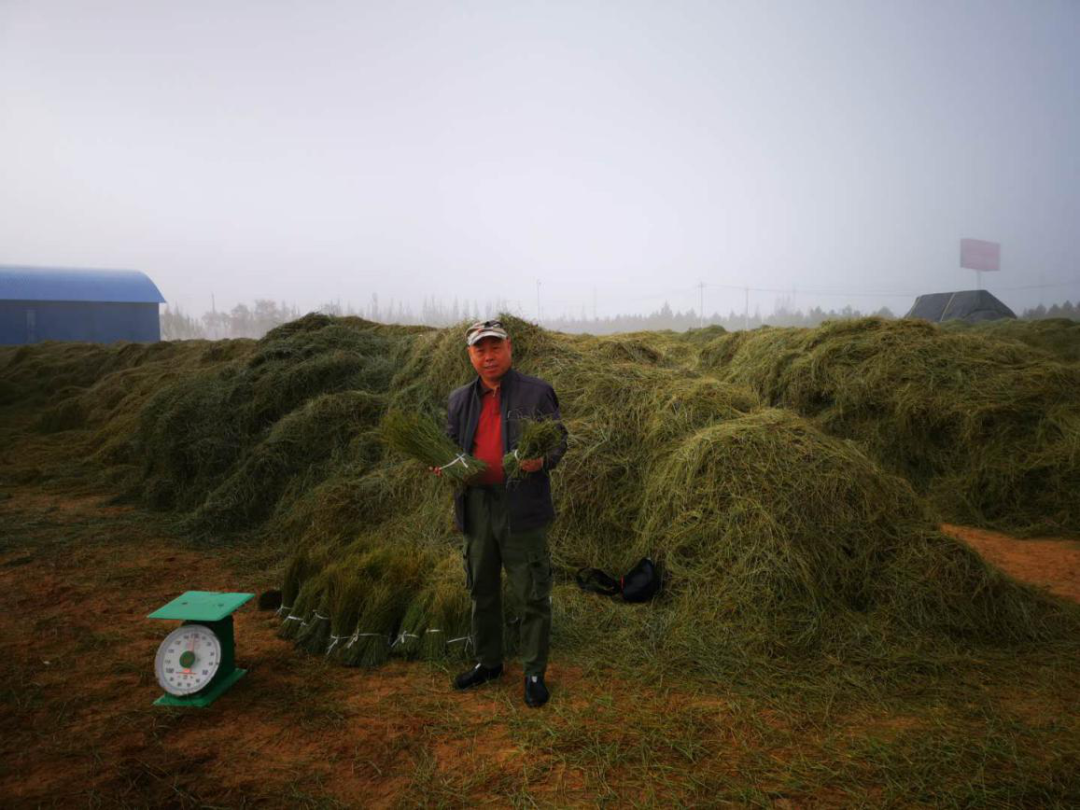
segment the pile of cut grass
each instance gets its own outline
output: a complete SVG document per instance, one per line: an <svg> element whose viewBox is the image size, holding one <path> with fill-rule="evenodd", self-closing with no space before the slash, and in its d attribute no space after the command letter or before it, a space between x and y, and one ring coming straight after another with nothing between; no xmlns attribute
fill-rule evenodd
<svg viewBox="0 0 1080 810"><path fill-rule="evenodd" d="M728 381L752 387L772 406L792 409L809 418L829 434L858 441L882 466L907 478L949 521L991 527L1026 535L1042 533L1080 534L1080 413L1080 366L1052 361L1044 352L1016 342L989 338L980 330L947 330L925 322L865 319L825 324L817 329L764 329L719 337L702 352L702 368Z"/></svg>
<svg viewBox="0 0 1080 810"><path fill-rule="evenodd" d="M374 430L384 410L384 396L394 369L394 355L409 333L353 319L335 319L312 314L269 333L245 360L177 382L158 391L141 410L138 429L133 440L135 455L142 460L138 486L140 495L154 506L187 513L189 528L203 535L249 530L262 524L277 510L286 509L318 484L357 467L369 468L382 456Z"/></svg>
<svg viewBox="0 0 1080 810"><path fill-rule="evenodd" d="M790 411L767 409L709 426L687 436L654 468L647 481L636 554L652 554L674 584L670 607L679 617L671 632L689 660L715 660L720 645L724 655L742 654L749 660L797 659L808 654L868 662L888 652L877 645L929 647L935 637L986 643L998 641L1028 642L1065 637L1076 625L1075 616L1013 584L983 564L971 550L935 531L915 493L904 480L884 472L853 443L829 437Z"/></svg>
<svg viewBox="0 0 1080 810"><path fill-rule="evenodd" d="M997 488L1000 511L952 509L985 521L1028 521L1036 513L1068 526L1078 505L1067 485L1076 476L1074 368L1014 341L948 332L928 325L863 321L808 330L773 330L711 337L662 334L602 337L559 335L507 316L516 368L552 382L559 396L571 448L552 476L559 516L549 537L557 573L555 600L557 646L599 662L700 672L749 683L756 677L805 682L834 670L850 684L897 684L914 673L945 668L1000 643L1030 650L1049 643L1076 652L1077 610L1008 580L939 532L923 494L975 469ZM88 426L59 432L97 445L96 464L131 471L143 501L174 511L200 536L260 530L292 555L284 573L282 635L311 651L354 665L375 665L390 655L444 660L468 657L469 602L447 488L420 464L386 452L373 437L384 412L443 413L449 392L474 378L464 350L464 325L442 330L394 329L352 319L309 316L211 361L197 360L206 347L179 347L150 374L131 366L107 371L78 389ZM620 575L646 553L659 561L668 575L663 595L651 604L631 606L580 592L569 583L573 570L593 565ZM1018 472L1009 477L996 466L1005 450L1015 452ZM957 502L970 498L974 484L957 479ZM1024 501L1036 477L1044 487L1033 506Z"/></svg>
<svg viewBox="0 0 1080 810"><path fill-rule="evenodd" d="M989 338L1018 342L1046 352L1048 356L1066 362L1080 362L1080 321L1063 318L1050 318L1033 321L1022 321L1008 318L974 324L968 324L960 320L948 321L941 325L947 330L972 333Z"/></svg>
<svg viewBox="0 0 1080 810"><path fill-rule="evenodd" d="M618 338L578 338L553 334L507 317L518 369L550 380L559 395L572 446L553 477L559 514L550 539L561 581L555 595L557 644L600 659L638 666L676 667L727 678L806 679L838 666L859 685L896 683L915 673L947 667L981 645L1064 643L1080 629L1077 611L1006 579L962 545L938 533L923 500L904 479L885 470L856 443L830 436L814 421L787 410L767 408L753 387L690 370L684 361L686 340L673 336L654 337L645 363L632 359L644 350L636 339L621 347ZM439 553L459 543L449 528L448 499L438 493L419 464L403 465L385 480L388 517L360 531L373 544L385 536ZM453 565L433 573L417 599L402 612L396 638L405 657L455 658L438 635L467 636L469 606L458 554ZM394 408L430 408L471 376L457 329L423 334L391 383L389 396ZM598 566L620 574L646 553L659 561L667 574L667 589L659 601L633 608L586 594L567 584L577 566Z"/></svg>

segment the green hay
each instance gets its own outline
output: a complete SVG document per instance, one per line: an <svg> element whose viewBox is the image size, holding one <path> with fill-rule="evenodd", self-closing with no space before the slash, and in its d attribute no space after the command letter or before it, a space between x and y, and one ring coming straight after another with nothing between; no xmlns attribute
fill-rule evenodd
<svg viewBox="0 0 1080 810"><path fill-rule="evenodd" d="M382 547L359 554L347 555L341 564L347 571L345 578L354 582L351 593L361 594L358 603L351 603L344 597L335 604L335 610L356 616L352 621L354 629L348 640L341 643L338 658L346 666L377 666L389 658L392 640L397 637L412 597L431 566L430 558L423 552L415 549L394 547Z"/></svg>
<svg viewBox="0 0 1080 810"><path fill-rule="evenodd" d="M389 447L429 466L441 469L441 477L455 484L461 484L475 477L488 468L485 463L460 450L433 420L420 414L401 411L391 411L383 418L380 435Z"/></svg>
<svg viewBox="0 0 1080 810"><path fill-rule="evenodd" d="M644 520L634 555L653 555L671 578L682 633L692 628L704 636L723 634L748 658L794 657L823 652L868 660L877 655L874 639L886 634L898 641L903 634L934 632L957 638L1040 640L1065 630L1069 623L1061 609L1031 600L1031 596L992 574L974 553L934 531L916 494L906 482L881 470L852 443L824 436L807 421L788 412L769 409L692 433L653 470L646 486Z"/></svg>
<svg viewBox="0 0 1080 810"><path fill-rule="evenodd" d="M331 560L334 551L324 544L323 546L303 546L297 549L286 566L282 584L282 604L278 611L278 616L298 615L293 612L304 607L299 601L300 593L304 585L310 578L324 570Z"/></svg>
<svg viewBox="0 0 1080 810"><path fill-rule="evenodd" d="M296 640L302 636L312 619L316 619L315 614L323 600L327 584L325 570L321 569L305 579L301 585L291 609L283 614L282 622L278 630L279 639Z"/></svg>
<svg viewBox="0 0 1080 810"><path fill-rule="evenodd" d="M427 594L422 598L428 613L427 626L419 644L421 658L428 661L441 661L445 660L464 661L471 660L473 649L470 636L471 612L471 600L466 589L460 553L445 560L433 573L427 587Z"/></svg>
<svg viewBox="0 0 1080 810"><path fill-rule="evenodd" d="M1047 645L1075 651L1079 611L1009 580L937 530L927 493L940 510L952 497L973 519L1025 521L1035 513L1065 527L1076 512L1076 369L1012 338L871 320L810 330L765 329L715 337L662 334L601 337L559 335L507 316L516 368L549 380L558 391L571 449L551 476L559 515L549 538L557 573L554 597L556 651L639 671L706 673L721 680L779 688L814 682L857 690L894 689L925 672L939 672L1002 645L1033 653ZM309 647L345 663L374 664L388 656L468 660L469 603L447 487L417 463L381 450L372 427L381 411L441 414L449 391L475 378L463 348L463 329L406 330L322 316L306 318L245 345L187 344L152 353L56 346L0 352L1 395L34 398L51 384L34 378L53 369L72 389L64 395L83 426L25 438L39 446L76 446L106 475L135 483L135 495L187 517L186 526L203 534L259 529L258 537L295 551L283 575L283 637L303 636ZM661 561L668 575L659 599L636 607L582 593L567 583L580 565L622 573L647 552ZM34 427L43 411L5 406L5 425ZM345 651L340 638L360 631L380 641ZM19 473L46 479L52 468L36 461ZM991 493L1001 510L993 515L971 493ZM327 628L310 624L315 611L329 617ZM1005 452L1014 452L1013 472L1000 466Z"/></svg>
<svg viewBox="0 0 1080 810"><path fill-rule="evenodd" d="M432 661L472 661L475 653L471 638L471 601L466 588L460 555L454 552L438 569L431 572L426 587L418 591L403 617L399 634L392 645L392 655L408 660L422 659ZM516 602L505 577L503 581L504 631L504 653L509 660L516 656L519 648L520 606Z"/></svg>
<svg viewBox="0 0 1080 810"><path fill-rule="evenodd" d="M509 478L520 478L527 474L520 468L520 461L545 457L562 443L565 433L559 424L549 419L524 419L519 420L520 430L518 444L514 451L504 456L503 461L504 474Z"/></svg>
<svg viewBox="0 0 1080 810"><path fill-rule="evenodd" d="M1080 362L1080 322L1063 318L1049 318L1035 321L1023 321L1012 319L1003 319L975 324L968 324L958 320L948 321L942 324L943 328L950 331L969 332L986 338L1019 342L1044 352L1051 358L1070 363Z"/></svg>
<svg viewBox="0 0 1080 810"><path fill-rule="evenodd" d="M379 397L390 383L393 352L406 335L352 318L339 321L306 318L290 329L270 332L245 358L189 375L156 391L141 409L132 453L142 461L138 485L141 496L156 507L192 513L189 529L205 535L248 530L266 521L287 492L302 493L350 463L375 464L381 454L371 432L384 409Z"/></svg>
<svg viewBox="0 0 1080 810"><path fill-rule="evenodd" d="M317 606L311 613L295 635L294 640L297 647L313 654L319 654L324 652L329 644L331 632L330 590L331 582L328 576Z"/></svg>
<svg viewBox="0 0 1080 810"><path fill-rule="evenodd" d="M147 365L160 368L178 360L184 361L194 351L189 345L170 343L131 343L108 346L86 343L58 343L49 342L5 350L0 357L0 375L4 382L0 406L52 406L56 404L57 392L71 393L88 390L101 380L114 373L138 368ZM200 349L211 344L196 341Z"/></svg>
<svg viewBox="0 0 1080 810"><path fill-rule="evenodd" d="M85 426L87 421L87 415L83 406L78 397L82 390L77 388L68 388L57 393L58 403L45 411L38 421L37 428L42 433L52 433L66 431L80 428Z"/></svg>
<svg viewBox="0 0 1080 810"><path fill-rule="evenodd" d="M391 646L391 654L409 660L415 660L421 656L421 644L427 631L430 612L430 591L422 591L409 605L403 617L399 634Z"/></svg>
<svg viewBox="0 0 1080 810"><path fill-rule="evenodd" d="M288 486L297 484L302 493L316 486L331 472L348 462L371 464L379 453L371 430L382 412L383 400L380 396L360 391L349 391L317 397L278 421L269 432L266 439L251 450L220 485L209 494L191 518L191 528L196 531L238 530L262 523L272 513Z"/></svg>
<svg viewBox="0 0 1080 810"><path fill-rule="evenodd" d="M348 466L307 490L283 494L287 507L278 506L272 520L267 525L267 534L291 547L316 542L343 545L356 538L364 527L379 524L388 517L388 485L382 472L357 474Z"/></svg>
<svg viewBox="0 0 1080 810"><path fill-rule="evenodd" d="M762 407L760 399L751 389L707 378L687 378L683 377L666 383L649 394L650 413L644 426L644 433L650 444L662 445L715 423L738 418Z"/></svg>
<svg viewBox="0 0 1080 810"><path fill-rule="evenodd" d="M768 329L723 336L702 351L702 364L731 382L753 386L770 404L795 409L831 434L860 441L883 466L908 478L950 521L998 528L1018 534L1080 532L1080 442L1080 367L1053 362L1043 353L1013 341L987 339L979 330L945 330L926 322L865 319L824 325L816 329Z"/></svg>
<svg viewBox="0 0 1080 810"><path fill-rule="evenodd" d="M338 659L347 666L377 666L385 662L389 657L396 616L407 596L401 592L397 586L391 583L377 581L368 584L358 613L359 617L354 632L341 646L341 652Z"/></svg>
<svg viewBox="0 0 1080 810"><path fill-rule="evenodd" d="M328 570L328 611L331 618L329 643L325 652L339 660L345 645L358 628L358 623L369 583L357 575L350 559L331 565Z"/></svg>
<svg viewBox="0 0 1080 810"><path fill-rule="evenodd" d="M565 366L555 374L569 436L569 450L552 479L559 516L550 538L554 559L566 571L586 566L625 571L635 561L628 557L642 503L646 475L674 440L693 430L737 416L760 406L757 395L747 389L709 379L691 376L681 369L660 369L629 365L618 367L595 367L587 355L572 366Z"/></svg>

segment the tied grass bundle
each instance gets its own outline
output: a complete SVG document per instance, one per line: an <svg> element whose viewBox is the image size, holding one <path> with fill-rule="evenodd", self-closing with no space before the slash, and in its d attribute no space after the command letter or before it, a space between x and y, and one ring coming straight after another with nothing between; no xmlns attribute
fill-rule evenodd
<svg viewBox="0 0 1080 810"><path fill-rule="evenodd" d="M428 626L419 642L421 658L431 662L448 658L455 660L469 660L473 647L470 635L471 613L471 602L468 592L459 579L440 579L433 582L430 602Z"/></svg>
<svg viewBox="0 0 1080 810"><path fill-rule="evenodd" d="M284 619L278 630L278 636L283 639L292 640L299 638L315 615L322 599L325 588L325 575L322 571L305 580L300 589L291 611Z"/></svg>
<svg viewBox="0 0 1080 810"><path fill-rule="evenodd" d="M389 447L412 457L430 466L441 468L442 476L456 483L463 483L484 471L488 467L485 463L460 450L443 432L433 420L416 413L392 411L382 420L382 438Z"/></svg>
<svg viewBox="0 0 1080 810"><path fill-rule="evenodd" d="M430 607L430 596L429 592L424 592L408 606L402 622L401 631L392 646L393 654L413 661L421 655L421 643L425 637L428 626L428 618Z"/></svg>
<svg viewBox="0 0 1080 810"><path fill-rule="evenodd" d="M328 591L324 589L317 607L296 635L294 643L298 647L312 654L319 654L324 652L328 645L331 633L331 620Z"/></svg>
<svg viewBox="0 0 1080 810"><path fill-rule="evenodd" d="M321 571L327 563L329 558L329 551L324 548L304 548L297 552L287 566L282 587L282 604L278 611L279 616L288 617L297 605L297 600L303 585L307 579Z"/></svg>
<svg viewBox="0 0 1080 810"><path fill-rule="evenodd" d="M557 448L564 438L563 430L557 422L551 419L521 419L520 436L518 444L514 451L504 456L503 465L505 475L509 478L519 478L527 474L519 467L522 461L544 457Z"/></svg>
<svg viewBox="0 0 1080 810"><path fill-rule="evenodd" d="M369 583L357 576L350 559L334 564L329 573L328 602L331 619L329 644L324 653L340 661L346 644L358 628L359 615Z"/></svg>
<svg viewBox="0 0 1080 810"><path fill-rule="evenodd" d="M417 550L397 547L376 548L354 560L342 562L350 568L349 577L357 583L356 595L343 598L337 608L338 612L350 610L355 631L341 649L338 659L347 666L376 666L386 661L390 654L392 641L402 623L410 600L431 567L430 556Z"/></svg>
<svg viewBox="0 0 1080 810"><path fill-rule="evenodd" d="M394 618L400 599L400 589L395 585L382 580L371 584L366 593L363 605L359 613L355 632L344 646L340 655L340 661L347 666L376 666L385 662L389 656L390 640Z"/></svg>

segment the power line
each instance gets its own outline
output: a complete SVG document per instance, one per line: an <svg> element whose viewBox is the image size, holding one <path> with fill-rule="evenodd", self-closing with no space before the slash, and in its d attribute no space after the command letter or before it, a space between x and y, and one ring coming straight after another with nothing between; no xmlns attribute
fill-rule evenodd
<svg viewBox="0 0 1080 810"><path fill-rule="evenodd" d="M830 289L822 288L799 288L798 292L803 295L813 295L829 297L870 297L913 298L925 293L915 291L885 291ZM692 287L669 288L651 293L630 296L615 294L625 300L647 300L665 296L685 295L702 289L705 282L700 282ZM789 294L793 291L789 288L758 287L741 284L735 284L720 282L709 282L710 287L735 291L760 293ZM994 289L1001 292L1020 291L1080 285L1080 278L1076 279L1009 287L994 286Z"/></svg>

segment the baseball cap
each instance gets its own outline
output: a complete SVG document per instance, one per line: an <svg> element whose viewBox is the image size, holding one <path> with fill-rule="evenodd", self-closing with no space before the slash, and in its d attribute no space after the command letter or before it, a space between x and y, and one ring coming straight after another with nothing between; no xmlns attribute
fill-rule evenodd
<svg viewBox="0 0 1080 810"><path fill-rule="evenodd" d="M467 346L472 346L484 337L495 337L506 340L509 336L501 321L497 320L488 320L474 323L467 329L466 336L466 342Z"/></svg>

